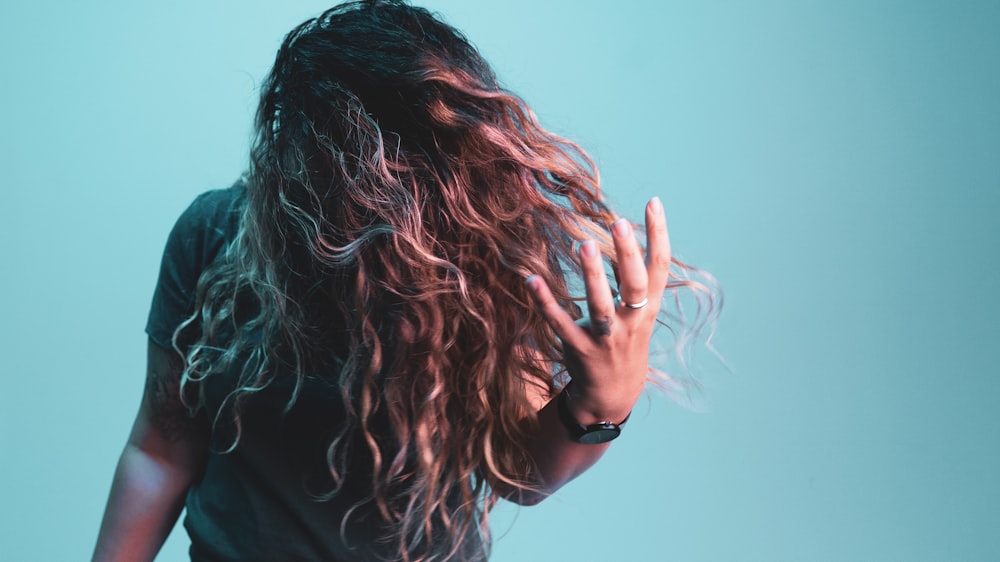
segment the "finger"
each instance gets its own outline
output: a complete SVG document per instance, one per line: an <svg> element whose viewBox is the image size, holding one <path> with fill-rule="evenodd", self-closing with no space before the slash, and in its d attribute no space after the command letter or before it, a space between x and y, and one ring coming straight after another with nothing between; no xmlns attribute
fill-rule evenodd
<svg viewBox="0 0 1000 562"><path fill-rule="evenodd" d="M544 280L539 275L531 275L526 279L526 284L539 306L543 315L563 342L577 349L583 349L589 342L589 336L559 304Z"/></svg>
<svg viewBox="0 0 1000 562"><path fill-rule="evenodd" d="M666 285L669 280L669 269L671 261L671 250L664 212L659 198L655 197L646 205L646 230L647 234L646 267L648 273L649 295L650 302L659 303Z"/></svg>
<svg viewBox="0 0 1000 562"><path fill-rule="evenodd" d="M648 277L641 249L632 231L631 226L626 219L620 219L612 224L612 232L618 260L619 276L619 293L623 303L639 303L647 299Z"/></svg>
<svg viewBox="0 0 1000 562"><path fill-rule="evenodd" d="M594 240L587 240L580 245L580 259L587 300L591 333L595 336L602 337L610 335L615 309L613 296L604 267L603 259Z"/></svg>

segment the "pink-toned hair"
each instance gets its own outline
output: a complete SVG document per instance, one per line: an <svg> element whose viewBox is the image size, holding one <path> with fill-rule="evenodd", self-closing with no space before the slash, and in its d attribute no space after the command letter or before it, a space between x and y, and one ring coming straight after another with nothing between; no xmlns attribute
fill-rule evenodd
<svg viewBox="0 0 1000 562"><path fill-rule="evenodd" d="M612 264L615 259L607 227L618 218L603 201L594 164L578 146L544 130L523 100L501 88L489 66L461 34L426 11L393 0L342 4L299 26L286 37L263 89L240 231L228 254L200 280L198 302L202 336L187 356L186 382L224 372L237 357L251 358L229 400L238 429L240 400L277 376L296 376L298 390L306 373L322 372L339 386L348 419L328 448L328 462L335 495L354 454L371 460L371 501L405 561L477 557L461 550L470 535L487 538L487 513L497 499L495 487L531 491L532 461L523 448L535 418L524 389L534 386L553 392L562 382L552 368L562 357L560 343L532 301L523 281L530 273L541 274L565 308L580 314L566 281L578 269L573 254L575 241L595 238ZM235 337L225 327L236 318L263 334L258 340ZM674 277L670 286L707 290L696 282ZM279 358L293 358L293 368L278 369ZM695 271L675 261L677 271Z"/></svg>

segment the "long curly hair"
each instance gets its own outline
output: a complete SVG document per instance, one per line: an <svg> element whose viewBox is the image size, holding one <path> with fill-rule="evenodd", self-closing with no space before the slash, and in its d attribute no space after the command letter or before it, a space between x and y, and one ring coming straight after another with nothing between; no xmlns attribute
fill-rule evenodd
<svg viewBox="0 0 1000 562"><path fill-rule="evenodd" d="M386 538L404 561L464 558L462 543L475 535L488 546L488 512L498 498L498 489L532 492L532 462L524 446L536 420L526 389L552 393L563 383L561 344L526 290L525 277L540 274L566 309L581 315L567 280L578 270L573 247L578 240L596 239L611 265L616 261L607 227L618 218L603 201L594 164L578 146L543 129L524 101L501 87L490 67L465 37L426 10L393 0L342 3L288 33L262 90L246 186L247 199L235 241L199 281L196 307L202 335L186 354L185 385L239 365L239 381L227 399L239 435L241 402L279 376L296 377L288 408L292 408L305 376L321 372L339 388L347 419L328 446L327 462L336 495L354 455L364 455L371 463L369 503L386 524ZM704 285L675 274L668 287L707 291ZM676 271L696 271L675 261Z"/></svg>

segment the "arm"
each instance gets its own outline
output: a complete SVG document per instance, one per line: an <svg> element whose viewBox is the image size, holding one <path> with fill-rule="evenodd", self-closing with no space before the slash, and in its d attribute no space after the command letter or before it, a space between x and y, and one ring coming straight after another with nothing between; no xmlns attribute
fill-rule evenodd
<svg viewBox="0 0 1000 562"><path fill-rule="evenodd" d="M617 305L607 281L600 254L592 240L581 244L580 257L587 297L589 320L577 323L559 305L541 278L533 276L526 281L544 314L563 342L565 353L564 362L573 382L572 400L568 403L570 412L579 423L587 425L601 421L618 422L625 419L642 391L648 370L648 348L663 292L668 281L671 256L664 214L658 198L646 205L647 252L644 261L642 251L626 221L617 221L612 228L615 247L619 260L620 295L624 303L649 303L637 308ZM528 446L535 463L538 494L514 493L507 496L513 501L524 504L537 503L593 465L608 449L609 443L594 445L578 443L572 438L558 415L557 399L540 398L537 402L541 407L538 412L539 430Z"/></svg>
<svg viewBox="0 0 1000 562"><path fill-rule="evenodd" d="M182 508L188 487L200 476L208 451L208 425L202 418L191 418L180 400L180 379L183 368L182 362L174 351L164 349L150 340L148 347L147 377L143 398L130 435L117 466L93 558L95 562L152 560L172 528Z"/></svg>

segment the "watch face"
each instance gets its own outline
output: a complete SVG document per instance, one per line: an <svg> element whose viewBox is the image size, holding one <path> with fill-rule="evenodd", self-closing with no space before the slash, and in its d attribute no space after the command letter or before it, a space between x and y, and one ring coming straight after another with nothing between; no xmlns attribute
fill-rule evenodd
<svg viewBox="0 0 1000 562"><path fill-rule="evenodd" d="M586 429L588 430L579 436L578 441L584 444L598 444L607 442L616 438L620 435L621 431L617 425L611 424L604 425L602 424L597 424Z"/></svg>
<svg viewBox="0 0 1000 562"><path fill-rule="evenodd" d="M564 389L558 396L558 415L572 437L581 444L599 444L608 442L618 437L621 432L621 424L628 420L628 415L622 423L617 424L610 421L604 421L589 425L582 425L571 414L567 405L567 393Z"/></svg>

